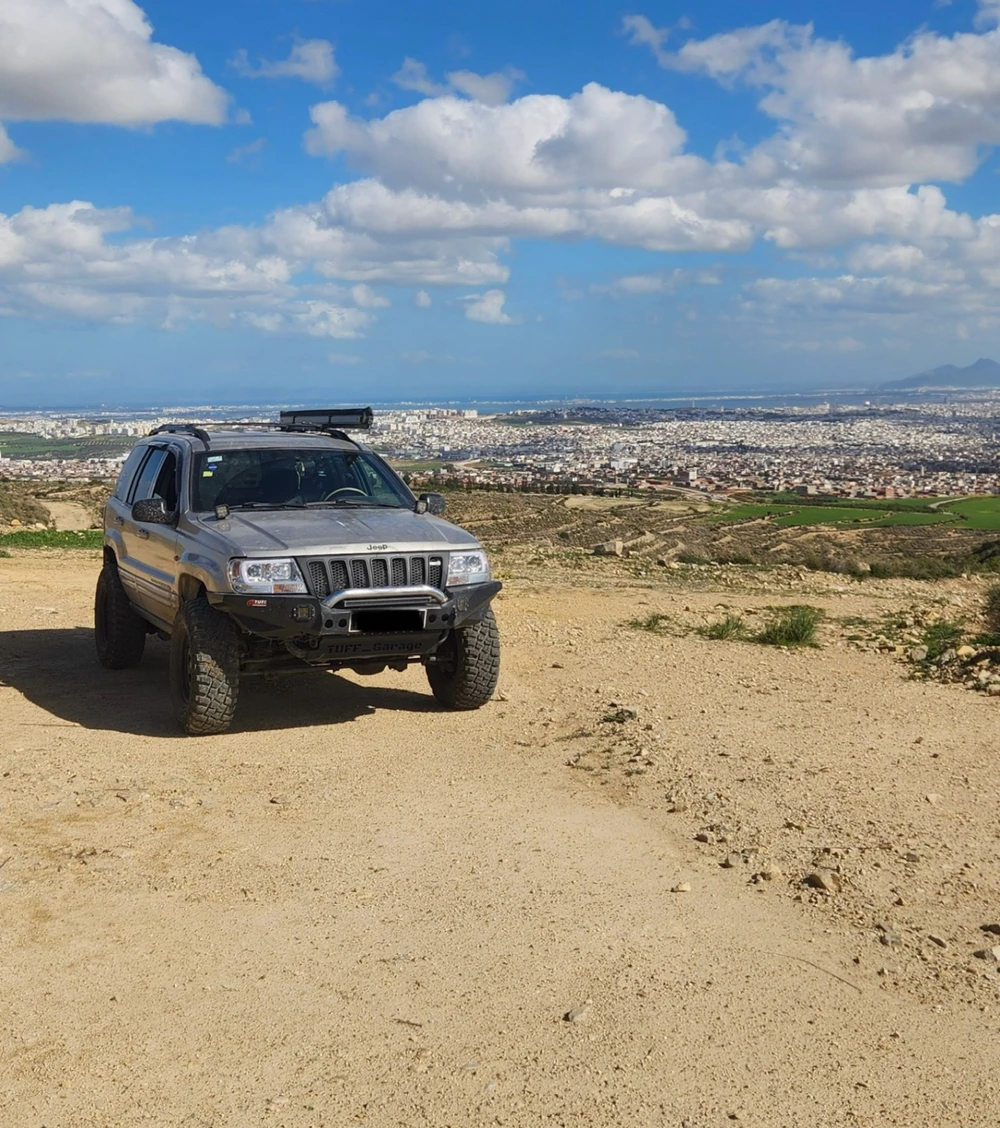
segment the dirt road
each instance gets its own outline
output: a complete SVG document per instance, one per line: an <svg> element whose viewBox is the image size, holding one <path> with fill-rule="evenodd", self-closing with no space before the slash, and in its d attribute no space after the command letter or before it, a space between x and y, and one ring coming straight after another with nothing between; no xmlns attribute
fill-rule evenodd
<svg viewBox="0 0 1000 1128"><path fill-rule="evenodd" d="M535 1125L979 1128L1000 1119L998 963L972 955L1000 939L978 929L998 919L996 702L952 687L906 682L887 660L835 648L796 654L623 630L637 606L708 612L717 595L510 585L497 607L506 644L501 699L471 716L438 711L419 670L369 679L325 674L247 687L233 734L200 740L176 736L169 713L165 644L152 641L139 671L109 674L95 664L89 621L97 559L78 554L0 560L0 1120L17 1128L191 1128ZM821 863L835 892L806 888L800 879Z"/></svg>

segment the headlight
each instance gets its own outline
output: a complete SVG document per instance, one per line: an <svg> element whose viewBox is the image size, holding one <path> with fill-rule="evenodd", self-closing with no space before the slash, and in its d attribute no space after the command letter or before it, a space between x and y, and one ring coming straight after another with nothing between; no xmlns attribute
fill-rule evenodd
<svg viewBox="0 0 1000 1128"><path fill-rule="evenodd" d="M307 589L302 575L294 559L286 558L275 559L233 559L229 567L231 585L235 592L249 594L307 594Z"/></svg>
<svg viewBox="0 0 1000 1128"><path fill-rule="evenodd" d="M446 586L450 588L459 585L485 582L490 579L490 569L486 555L483 551L453 553L450 554Z"/></svg>

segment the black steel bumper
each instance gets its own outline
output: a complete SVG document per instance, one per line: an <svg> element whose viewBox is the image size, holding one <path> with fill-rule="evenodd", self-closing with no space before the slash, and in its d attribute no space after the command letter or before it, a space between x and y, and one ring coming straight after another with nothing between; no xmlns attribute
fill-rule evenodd
<svg viewBox="0 0 1000 1128"><path fill-rule="evenodd" d="M419 653L434 647L446 631L461 628L481 619L502 585L498 580L440 592L421 588L409 593L402 589L372 589L336 593L322 600L310 595L247 595L208 593L208 602L234 619L246 632L275 641L322 640L325 648L347 656L410 652Z"/></svg>

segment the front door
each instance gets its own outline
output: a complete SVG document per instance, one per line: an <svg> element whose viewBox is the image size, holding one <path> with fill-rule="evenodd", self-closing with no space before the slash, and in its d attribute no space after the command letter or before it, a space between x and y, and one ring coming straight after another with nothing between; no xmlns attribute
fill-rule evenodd
<svg viewBox="0 0 1000 1128"><path fill-rule="evenodd" d="M167 624L172 623L177 607L175 583L177 558L177 531L172 525L135 522L129 507L121 527L124 555L119 565L131 598L147 613ZM175 451L165 448L154 448L143 467L130 499L130 504L150 498L161 498L169 512L176 512L178 507L178 460Z"/></svg>

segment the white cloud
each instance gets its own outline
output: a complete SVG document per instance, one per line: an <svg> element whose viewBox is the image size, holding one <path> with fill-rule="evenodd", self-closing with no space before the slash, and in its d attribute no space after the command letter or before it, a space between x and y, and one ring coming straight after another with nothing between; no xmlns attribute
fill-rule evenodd
<svg viewBox="0 0 1000 1128"><path fill-rule="evenodd" d="M658 28L644 15L630 15L624 17L622 21L622 33L627 34L631 45L648 47L660 64L666 66L670 57L664 49L669 35L669 30L665 28Z"/></svg>
<svg viewBox="0 0 1000 1128"><path fill-rule="evenodd" d="M976 25L980 27L991 27L1000 23L1000 0L978 0L978 9L976 17Z"/></svg>
<svg viewBox="0 0 1000 1128"><path fill-rule="evenodd" d="M424 290L418 290L414 296L414 302L417 307L423 309L429 308L432 304L432 299L429 293Z"/></svg>
<svg viewBox="0 0 1000 1128"><path fill-rule="evenodd" d="M13 142L1 124L0 127L0 164L10 162L21 158L24 154Z"/></svg>
<svg viewBox="0 0 1000 1128"><path fill-rule="evenodd" d="M311 39L294 42L287 59L277 61L261 60L255 68L251 63L247 52L244 48L237 52L230 64L241 75L248 78L296 78L323 87L330 86L339 75L340 69L336 62L334 45L325 39Z"/></svg>
<svg viewBox="0 0 1000 1128"><path fill-rule="evenodd" d="M740 82L762 91L760 110L782 124L778 134L757 147L746 163L759 177L772 180L783 177L816 183L886 186L933 180L963 180L977 169L981 146L1000 143L1000 29L981 34L961 33L948 37L921 31L886 56L856 57L847 44L816 38L811 26L797 26L775 19L769 23L687 42L674 54L659 52L660 64L684 71L703 73L725 84ZM983 14L1000 12L1000 4L983 5Z"/></svg>
<svg viewBox="0 0 1000 1128"><path fill-rule="evenodd" d="M4 47L0 64L0 120L58 120L103 123L134 127L172 120L219 125L227 117L228 95L204 75L195 56L152 41L152 28L141 9L131 0L4 0L0 8L0 42Z"/></svg>
<svg viewBox="0 0 1000 1128"><path fill-rule="evenodd" d="M465 299L467 303L465 311L466 319L491 324L505 325L513 323L513 319L504 312L505 298L504 291L497 289L492 289L480 295L470 295Z"/></svg>
<svg viewBox="0 0 1000 1128"><path fill-rule="evenodd" d="M508 100L514 85L525 77L523 73L513 68L485 75L466 70L455 71L447 74L445 83L436 82L431 77L424 63L411 57L406 57L400 68L392 77L392 81L402 89L413 91L433 98L454 92L464 94L475 101L492 106L502 104Z"/></svg>
<svg viewBox="0 0 1000 1128"><path fill-rule="evenodd" d="M262 137L234 149L226 157L227 163L238 164L246 162L257 164L257 160L267 145L267 140Z"/></svg>
<svg viewBox="0 0 1000 1128"><path fill-rule="evenodd" d="M370 286L364 283L359 283L351 288L351 295L356 305L360 308L386 308L392 305L389 299L376 293Z"/></svg>

